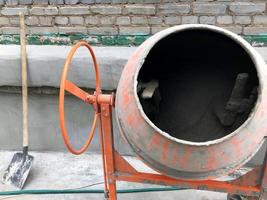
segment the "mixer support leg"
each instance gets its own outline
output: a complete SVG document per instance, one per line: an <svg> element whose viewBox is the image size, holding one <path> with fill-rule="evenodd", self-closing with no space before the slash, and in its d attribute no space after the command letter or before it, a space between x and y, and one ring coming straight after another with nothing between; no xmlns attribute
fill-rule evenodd
<svg viewBox="0 0 267 200"><path fill-rule="evenodd" d="M262 172L261 179L261 189L260 200L267 200L267 150L265 153L265 157L264 159Z"/></svg>
<svg viewBox="0 0 267 200"><path fill-rule="evenodd" d="M105 179L107 187L107 197L105 197L109 200L115 200L117 199L116 190L115 167L114 156L114 146L113 137L112 116L112 107L108 104L101 104L100 108L101 110L101 117L102 131L101 136L103 140L102 153L104 153L104 163L105 171L104 175L106 176Z"/></svg>

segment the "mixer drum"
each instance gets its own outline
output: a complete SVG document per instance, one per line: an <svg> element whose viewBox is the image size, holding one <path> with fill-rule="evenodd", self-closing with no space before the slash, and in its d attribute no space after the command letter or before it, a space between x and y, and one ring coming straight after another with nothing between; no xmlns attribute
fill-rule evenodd
<svg viewBox="0 0 267 200"><path fill-rule="evenodd" d="M116 96L116 111L118 124L124 137L137 155L150 167L161 173L175 178L197 180L215 178L229 173L246 163L257 151L261 146L267 131L267 93L266 89L267 77L266 73L267 69L263 60L257 52L245 41L240 37L224 29L207 25L183 25L167 29L156 34L144 42L135 52L128 61L121 76Z"/></svg>

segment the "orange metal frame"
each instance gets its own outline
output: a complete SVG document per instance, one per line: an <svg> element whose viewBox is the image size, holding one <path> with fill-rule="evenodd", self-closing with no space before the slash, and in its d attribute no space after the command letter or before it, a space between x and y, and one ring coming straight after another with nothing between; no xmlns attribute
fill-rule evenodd
<svg viewBox="0 0 267 200"><path fill-rule="evenodd" d="M81 154L86 150L90 143L95 131L97 121L99 121L100 129L100 142L102 150L102 156L105 184L106 198L109 200L117 200L116 185L116 181L124 181L140 183L146 183L177 187L178 188L185 188L201 190L205 190L223 192L230 194L237 194L246 196L250 199L267 199L267 195L266 191L267 187L267 156L266 156L263 164L255 168L246 174L235 180L231 181L207 180L199 181L175 179L161 174L139 172L124 159L114 148L114 142L112 122L112 109L115 97L114 94L101 94L98 66L94 52L87 42L80 42L74 46L67 58L62 76L60 88L59 106L60 118L60 123L63 137L67 147L73 154ZM64 111L64 102L65 90L84 101L86 103L92 105L95 111L95 115L91 132L85 145L79 150L72 149L65 126ZM67 79L67 74L74 52L81 46L87 47L93 59L96 75L96 90L93 94L89 94L81 89L73 83Z"/></svg>

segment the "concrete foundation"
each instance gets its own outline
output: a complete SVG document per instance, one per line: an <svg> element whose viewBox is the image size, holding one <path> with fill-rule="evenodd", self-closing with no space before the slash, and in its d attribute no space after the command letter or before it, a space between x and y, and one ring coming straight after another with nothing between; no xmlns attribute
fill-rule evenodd
<svg viewBox="0 0 267 200"><path fill-rule="evenodd" d="M27 181L24 186L24 190L53 189L103 189L103 179L101 155L97 154L84 154L80 156L72 155L68 153L52 152L31 152L35 159ZM223 193L192 190L179 190L181 191L163 192L156 192L129 194L118 194L118 200L167 200L179 199L180 200L226 200L227 194ZM48 195L32 195L12 196L12 198L9 196L0 196L0 199L4 198L20 200L99 200L103 200L105 199L103 194L76 194L54 195L50 194ZM117 182L117 188L120 189L155 188L165 187L164 186L144 184L140 184L125 182ZM2 173L6 168L15 152L0 151L0 177L2 177ZM147 167L141 162L135 158L131 157L126 157L127 161L131 163L137 170L148 172L154 172ZM4 185L0 183L0 192L16 190L14 187L8 185ZM90 185L95 184L94 187Z"/></svg>
<svg viewBox="0 0 267 200"><path fill-rule="evenodd" d="M29 119L30 149L34 150L51 151L65 151L66 149L62 139L59 125L58 102L58 95L29 95ZM2 110L0 113L0 120L1 124L0 129L0 150L17 150L21 149L22 141L22 114L21 96L18 94L6 94L0 93L0 103ZM70 138L74 147L78 148L83 145L88 136L91 127L93 114L94 112L92 108L76 98L68 95L65 102L66 122L67 130L69 133ZM131 150L121 137L115 119L114 120L114 126L115 140L119 151L125 154L131 154ZM100 150L98 129L96 130L94 138L89 150L95 152Z"/></svg>

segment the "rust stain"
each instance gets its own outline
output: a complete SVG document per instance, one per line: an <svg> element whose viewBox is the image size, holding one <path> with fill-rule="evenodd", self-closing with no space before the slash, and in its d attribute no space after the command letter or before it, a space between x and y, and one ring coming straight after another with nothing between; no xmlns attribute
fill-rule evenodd
<svg viewBox="0 0 267 200"><path fill-rule="evenodd" d="M156 148L157 148L161 147L159 146L161 141L161 136L155 132L154 135L148 143L147 148L148 151L150 151Z"/></svg>
<svg viewBox="0 0 267 200"><path fill-rule="evenodd" d="M125 109L129 104L130 100L130 96L128 94L124 94L126 95L123 95L122 100L122 105Z"/></svg>
<svg viewBox="0 0 267 200"><path fill-rule="evenodd" d="M169 149L170 142L168 140L164 141L164 142L161 149L162 149L161 154L161 161L166 162L168 162L169 153L170 147Z"/></svg>
<svg viewBox="0 0 267 200"><path fill-rule="evenodd" d="M128 115L127 118L127 123L130 125L132 125L134 120L134 116L132 115Z"/></svg>
<svg viewBox="0 0 267 200"><path fill-rule="evenodd" d="M191 158L192 152L190 148L186 148L184 149L185 153L181 153L178 149L174 148L173 151L172 163L175 165L178 164L183 168L187 168L189 160L190 156Z"/></svg>
<svg viewBox="0 0 267 200"><path fill-rule="evenodd" d="M206 165L206 169L213 169L218 165L218 161L216 155L215 154L211 154L208 158L207 156Z"/></svg>

